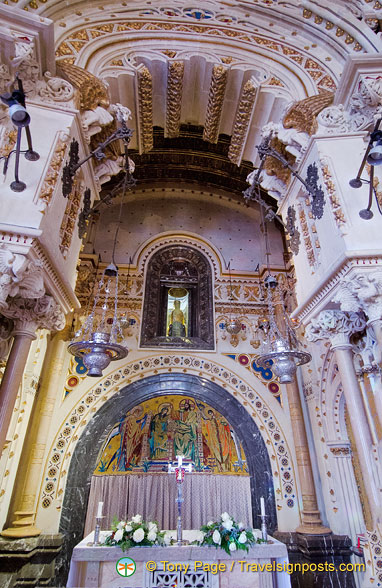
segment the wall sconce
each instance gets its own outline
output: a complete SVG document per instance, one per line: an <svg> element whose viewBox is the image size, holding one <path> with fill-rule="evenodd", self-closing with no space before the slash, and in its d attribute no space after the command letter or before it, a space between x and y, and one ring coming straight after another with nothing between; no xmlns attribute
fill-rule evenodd
<svg viewBox="0 0 382 588"><path fill-rule="evenodd" d="M379 118L370 136L369 142L358 172L357 176L349 181L349 185L353 188L360 188L363 183L369 183L369 198L367 208L359 211L359 215L362 219L367 220L371 219L374 215L371 209L374 195L380 215L382 212L374 186L374 167L382 164L382 132L379 128L382 118ZM369 180L361 178L364 167L367 162L371 167Z"/></svg>
<svg viewBox="0 0 382 588"><path fill-rule="evenodd" d="M7 171L11 154L16 153L15 164L15 179L10 185L11 190L17 192L21 192L26 189L26 184L19 179L19 166L20 154L23 153L25 158L30 161L37 161L40 157L38 153L33 150L31 134L29 126L30 122L30 116L26 109L25 100L25 95L23 88L22 82L16 75L15 82L17 81L17 88L11 92L6 92L0 96L1 101L8 106L10 118L13 124L17 129L17 133L16 148L7 155L0 159L4 159L3 174L5 175ZM28 147L28 150L21 150L21 136L23 127L25 129Z"/></svg>
<svg viewBox="0 0 382 588"><path fill-rule="evenodd" d="M293 168L283 155L273 148L271 144L272 136L272 132L268 136L264 137L260 145L256 145L260 160L260 164L254 177L252 185L243 192L244 200L258 200L257 191L261 184L261 178L266 158L271 157L277 160L286 168L291 172L292 176L296 177L304 186L307 191L312 197L314 199L317 195L317 186L310 184L309 181L303 179Z"/></svg>
<svg viewBox="0 0 382 588"><path fill-rule="evenodd" d="M99 161L106 157L105 151L104 151L107 146L115 141L122 140L124 145L124 154L127 160L128 145L130 141L133 131L127 127L124 121L122 121L121 126L115 131L103 142L99 143L97 147L84 158L79 161L79 146L77 141L73 138L70 145L69 156L69 161L67 161L63 169L62 180L62 189L64 197L68 197L72 190L75 173L85 163L92 158L94 158Z"/></svg>

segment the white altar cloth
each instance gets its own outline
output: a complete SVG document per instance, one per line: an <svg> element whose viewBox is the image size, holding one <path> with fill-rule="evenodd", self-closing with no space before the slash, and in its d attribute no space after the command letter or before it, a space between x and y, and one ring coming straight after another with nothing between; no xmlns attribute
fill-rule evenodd
<svg viewBox="0 0 382 588"><path fill-rule="evenodd" d="M290 588L290 577L286 571L266 571L265 564L276 569L276 565L288 563L287 549L284 544L270 537L271 544L258 544L250 548L249 552L237 551L229 555L219 548L192 545L164 547L139 547L131 548L125 553L118 547L103 546L97 547L87 545L94 539L92 532L73 549L67 588L153 588L161 586L176 586L182 588L184 579L180 571L175 581L167 584L158 580L167 562L186 565L190 563L190 571L194 570L195 562L212 563L221 563L226 569L215 574L208 572L198 572L199 583L193 584L205 588ZM125 555L136 562L136 572L130 577L120 577L116 570L116 562ZM182 538L193 541L195 532L184 530ZM151 561L157 564L156 572L149 572L146 568L146 563Z"/></svg>

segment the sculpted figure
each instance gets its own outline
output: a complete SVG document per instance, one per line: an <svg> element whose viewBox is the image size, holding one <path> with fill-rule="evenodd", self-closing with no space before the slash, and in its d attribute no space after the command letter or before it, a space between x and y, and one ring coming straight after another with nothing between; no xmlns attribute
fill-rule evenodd
<svg viewBox="0 0 382 588"><path fill-rule="evenodd" d="M184 314L180 308L180 301L175 299L174 305L174 309L171 314L171 322L169 326L169 330L168 335L171 337L182 337L186 336L186 331Z"/></svg>

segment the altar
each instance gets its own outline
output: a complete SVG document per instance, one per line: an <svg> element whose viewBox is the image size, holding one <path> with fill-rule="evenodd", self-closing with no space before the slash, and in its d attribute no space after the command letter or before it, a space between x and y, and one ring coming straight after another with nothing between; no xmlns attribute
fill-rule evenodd
<svg viewBox="0 0 382 588"><path fill-rule="evenodd" d="M290 577L285 569L288 559L286 546L270 536L268 544L256 544L247 551L237 551L229 555L221 549L191 545L164 547L137 547L129 549L125 554L119 547L99 546L95 547L87 545L94 539L92 532L74 548L67 585L68 588L107 588L182 588L187 585L196 588L290 588ZM136 566L135 573L129 577L122 577L117 571L117 562L125 556L134 560ZM192 540L194 531L183 531L184 539Z"/></svg>

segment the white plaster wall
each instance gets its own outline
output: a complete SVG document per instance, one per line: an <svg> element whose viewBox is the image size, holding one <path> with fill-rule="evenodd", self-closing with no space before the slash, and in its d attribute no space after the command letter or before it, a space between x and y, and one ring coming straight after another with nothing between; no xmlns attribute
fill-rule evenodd
<svg viewBox="0 0 382 588"><path fill-rule="evenodd" d="M244 204L231 199L229 194L219 191L209 192L199 186L181 186L173 184L165 184L160 187L137 190L128 195L122 211L122 220L119 231L115 257L117 263L128 264L129 256L133 257L142 244L159 234L171 231L178 233L194 233L211 244L222 256L226 264L231 260L231 269L236 271L254 272L257 266L265 263L265 252L264 239L260 229L259 211L253 208L247 208ZM112 206L103 208L97 227L95 242L95 250L100 253L102 261L110 261L114 237L118 222L119 202ZM269 225L270 236L272 244L270 261L271 265L283 267L282 244L280 233L273 225Z"/></svg>

